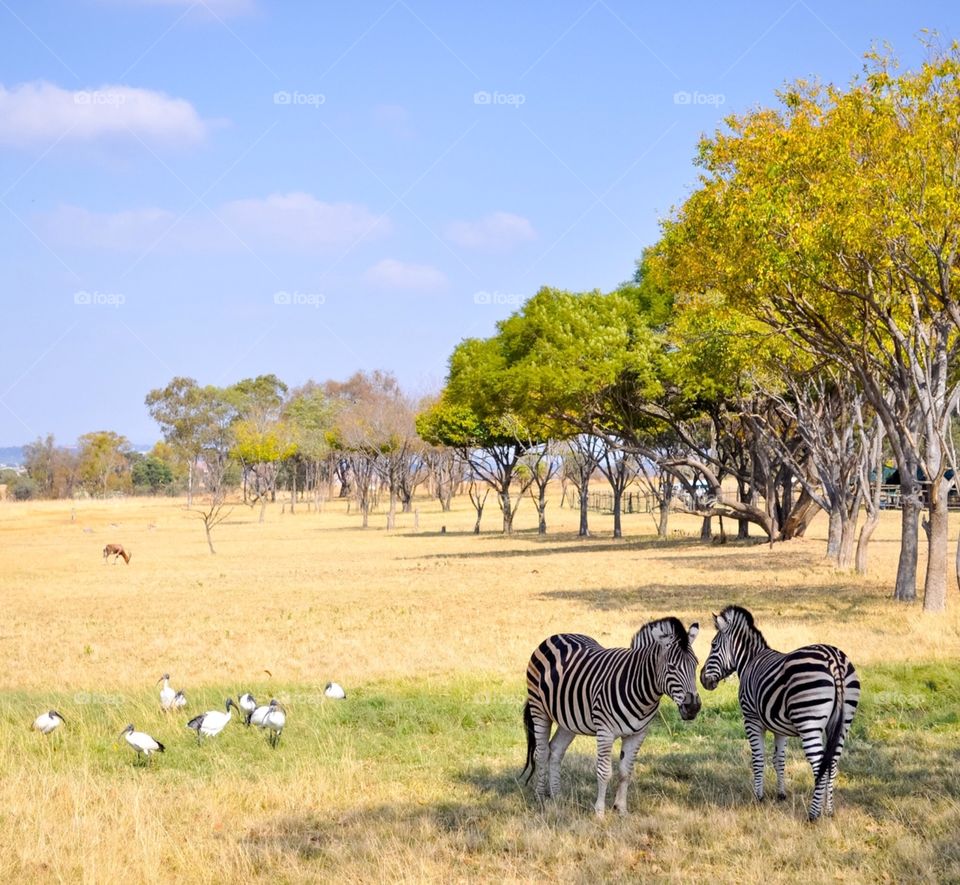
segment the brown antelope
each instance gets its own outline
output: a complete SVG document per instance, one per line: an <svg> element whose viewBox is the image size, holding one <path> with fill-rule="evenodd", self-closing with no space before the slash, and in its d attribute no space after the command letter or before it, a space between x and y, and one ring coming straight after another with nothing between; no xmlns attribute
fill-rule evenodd
<svg viewBox="0 0 960 885"><path fill-rule="evenodd" d="M107 544L103 550L103 557L105 564L109 556L114 555L114 563L116 563L117 559L122 557L128 565L132 554L126 551L122 545L118 544Z"/></svg>

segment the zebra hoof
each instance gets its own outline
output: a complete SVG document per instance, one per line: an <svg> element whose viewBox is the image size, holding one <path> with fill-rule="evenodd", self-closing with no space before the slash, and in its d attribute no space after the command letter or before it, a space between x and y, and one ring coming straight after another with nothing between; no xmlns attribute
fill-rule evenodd
<svg viewBox="0 0 960 885"><path fill-rule="evenodd" d="M781 802L786 801L787 797L787 795L784 791L783 793L778 793L777 796L777 800Z"/></svg>

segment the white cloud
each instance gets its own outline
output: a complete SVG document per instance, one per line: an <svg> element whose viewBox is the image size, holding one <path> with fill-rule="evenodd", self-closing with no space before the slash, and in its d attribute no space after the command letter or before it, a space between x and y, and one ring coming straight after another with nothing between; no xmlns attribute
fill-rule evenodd
<svg viewBox="0 0 960 885"><path fill-rule="evenodd" d="M411 138L415 134L408 111L405 107L395 104L382 104L374 107L373 112L374 122L380 127L398 138L405 139Z"/></svg>
<svg viewBox="0 0 960 885"><path fill-rule="evenodd" d="M378 216L363 205L347 203L325 203L306 193L290 193L258 198L236 200L212 206L212 213L200 205L179 221L180 213L158 208L144 208L114 212L97 212L65 204L39 218L41 227L58 243L78 248L94 248L118 251L142 251L154 246L162 252L230 251L265 248L275 251L308 251L349 244L361 237L383 236L392 229L388 218Z"/></svg>
<svg viewBox="0 0 960 885"><path fill-rule="evenodd" d="M87 90L67 90L49 82L37 81L16 85L9 89L0 84L0 144L19 146L52 141L62 137L74 141L92 141L100 138L121 137L192 145L205 139L210 124L202 119L190 102L150 90L110 84Z"/></svg>
<svg viewBox="0 0 960 885"><path fill-rule="evenodd" d="M425 290L437 290L446 286L447 279L443 272L430 265L407 263L392 259L383 259L366 271L365 278L373 284L387 288Z"/></svg>
<svg viewBox="0 0 960 885"><path fill-rule="evenodd" d="M449 224L445 231L447 238L458 245L466 248L495 251L504 251L536 238L536 232L528 219L512 213L498 211L487 215L475 221L459 221Z"/></svg>
<svg viewBox="0 0 960 885"><path fill-rule="evenodd" d="M191 12L204 12L208 15L222 17L247 14L253 11L255 7L255 0L101 0L106 4L115 6L146 7L162 6L171 7L185 7Z"/></svg>

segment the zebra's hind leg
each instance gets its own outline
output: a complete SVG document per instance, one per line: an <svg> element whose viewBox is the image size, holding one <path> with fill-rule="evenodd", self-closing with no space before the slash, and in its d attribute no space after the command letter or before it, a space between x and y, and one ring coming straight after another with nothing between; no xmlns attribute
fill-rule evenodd
<svg viewBox="0 0 960 885"><path fill-rule="evenodd" d="M549 796L556 799L559 795L560 785L560 770L563 758L570 744L575 736L573 732L569 731L558 724L557 729L549 744Z"/></svg>
<svg viewBox="0 0 960 885"><path fill-rule="evenodd" d="M745 720L745 728L751 749L754 793L756 800L762 802L764 797L764 774L765 756L764 737L765 731L761 723L755 720Z"/></svg>
<svg viewBox="0 0 960 885"><path fill-rule="evenodd" d="M603 817L605 813L606 794L608 785L612 775L611 754L614 736L607 732L597 732L597 770L598 793L595 805L595 810L598 817Z"/></svg>
<svg viewBox="0 0 960 885"><path fill-rule="evenodd" d="M534 714L533 718L535 739L534 760L536 775L535 794L538 800L543 801L547 798L548 776L549 742L550 738L551 721Z"/></svg>
<svg viewBox="0 0 960 885"><path fill-rule="evenodd" d="M627 736L622 739L621 746L621 756L619 764L619 782L614 802L614 807L617 812L623 815L627 814L627 792L637 754L645 738L645 731L637 734Z"/></svg>
<svg viewBox="0 0 960 885"><path fill-rule="evenodd" d="M830 779L828 770L821 779L817 777L824 751L823 730L815 725L813 729L809 729L801 732L801 738L805 755L812 768L814 776L814 788L813 795L808 812L808 819L813 822L819 818L824 805L827 785ZM822 720L816 724L823 726Z"/></svg>
<svg viewBox="0 0 960 885"><path fill-rule="evenodd" d="M777 780L777 796L778 800L782 801L786 799L785 780L785 760L787 739L787 735L774 735L774 764Z"/></svg>

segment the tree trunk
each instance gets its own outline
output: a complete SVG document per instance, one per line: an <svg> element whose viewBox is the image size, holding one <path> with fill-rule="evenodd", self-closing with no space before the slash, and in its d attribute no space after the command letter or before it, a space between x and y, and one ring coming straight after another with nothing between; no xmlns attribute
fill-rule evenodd
<svg viewBox="0 0 960 885"><path fill-rule="evenodd" d="M841 528L837 562L839 568L844 569L849 569L853 562L855 545L857 520L855 511L853 518L847 517L841 519Z"/></svg>
<svg viewBox="0 0 960 885"><path fill-rule="evenodd" d="M940 481L940 489L931 488L931 498L929 510L928 557L924 588L923 610L927 612L943 612L946 606L948 519L946 484Z"/></svg>
<svg viewBox="0 0 960 885"><path fill-rule="evenodd" d="M856 573L863 575L867 574L867 557L869 541L875 529L879 523L879 514L877 510L869 514L861 529L856 551L855 563ZM960 552L960 546L957 551Z"/></svg>
<svg viewBox="0 0 960 885"><path fill-rule="evenodd" d="M712 539L712 518L708 516L705 516L702 521L700 533L700 540L705 541Z"/></svg>
<svg viewBox="0 0 960 885"><path fill-rule="evenodd" d="M188 476L187 499L187 506L191 507L193 503L193 481L194 465L195 459L191 458L188 462Z"/></svg>
<svg viewBox="0 0 960 885"><path fill-rule="evenodd" d="M387 517L387 529L392 531L395 527L395 521L397 497L392 485L391 487L389 497L389 505Z"/></svg>
<svg viewBox="0 0 960 885"><path fill-rule="evenodd" d="M670 497L663 497L659 504L659 514L657 530L657 534L659 538L666 538L668 531L668 526L670 511Z"/></svg>
<svg viewBox="0 0 960 885"><path fill-rule="evenodd" d="M613 488L613 537L616 539L622 538L622 501L623 489L615 485Z"/></svg>
<svg viewBox="0 0 960 885"><path fill-rule="evenodd" d="M295 513L296 491L297 491L296 482L297 472L296 463L294 463L291 473L291 487L290 510L291 514Z"/></svg>
<svg viewBox="0 0 960 885"><path fill-rule="evenodd" d="M503 514L503 528L502 530L504 534L512 534L513 528L513 515L511 496L508 486L502 490L500 494L500 501Z"/></svg>
<svg viewBox="0 0 960 885"><path fill-rule="evenodd" d="M836 504L835 499L831 495L831 508L829 514L827 552L828 557L839 563L843 528L843 522L842 515Z"/></svg>
<svg viewBox="0 0 960 885"><path fill-rule="evenodd" d="M206 538L208 545L211 554L215 554L216 552L212 543L211 529L209 524L205 519L204 523Z"/></svg>
<svg viewBox="0 0 960 885"><path fill-rule="evenodd" d="M589 537L588 512L588 496L589 480L585 478L581 480L580 495L580 518L578 534L579 537Z"/></svg>
<svg viewBox="0 0 960 885"><path fill-rule="evenodd" d="M904 474L901 470L901 543L895 587L893 597L900 601L912 602L916 600L916 587L918 548L918 534L920 506L916 496L916 481L904 483Z"/></svg>
<svg viewBox="0 0 960 885"><path fill-rule="evenodd" d="M265 513L267 502L266 496L261 494L260 503L260 510L258 522L262 524L265 520Z"/></svg>
<svg viewBox="0 0 960 885"><path fill-rule="evenodd" d="M547 527L545 515L546 506L547 506L546 494L547 488L545 483L538 488L538 500L537 504L538 516L538 535L545 535L547 532Z"/></svg>

